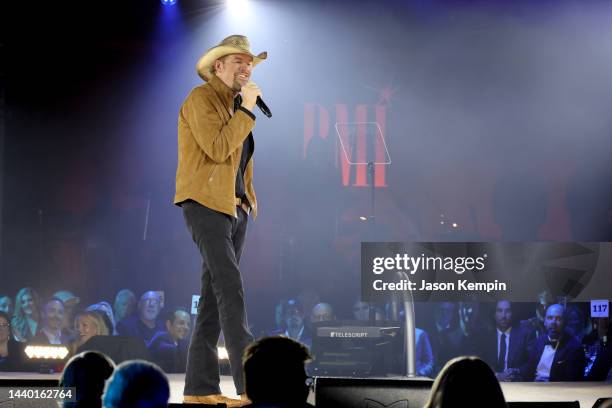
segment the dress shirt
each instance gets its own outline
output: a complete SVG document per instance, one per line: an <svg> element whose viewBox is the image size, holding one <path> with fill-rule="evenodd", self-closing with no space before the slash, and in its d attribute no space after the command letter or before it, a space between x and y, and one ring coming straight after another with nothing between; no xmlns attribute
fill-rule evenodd
<svg viewBox="0 0 612 408"><path fill-rule="evenodd" d="M537 366L536 375L535 382L545 382L549 381L550 376L550 372L556 351L556 348L551 345L547 344L544 349L541 357Z"/></svg>

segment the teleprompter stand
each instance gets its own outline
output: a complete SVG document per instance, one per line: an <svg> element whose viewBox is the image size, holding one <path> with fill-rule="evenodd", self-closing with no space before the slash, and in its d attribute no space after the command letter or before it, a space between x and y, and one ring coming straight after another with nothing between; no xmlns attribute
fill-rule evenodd
<svg viewBox="0 0 612 408"><path fill-rule="evenodd" d="M343 157L350 166L367 165L368 180L371 192L370 213L367 218L369 239L373 239L375 235L376 215L376 165L391 165L391 159L380 125L376 122L352 122L350 123L336 123L335 128L343 153ZM402 300L404 305L406 373L406 377L416 377L415 328L415 320L412 293L403 293ZM408 279L408 276L402 276L403 279Z"/></svg>

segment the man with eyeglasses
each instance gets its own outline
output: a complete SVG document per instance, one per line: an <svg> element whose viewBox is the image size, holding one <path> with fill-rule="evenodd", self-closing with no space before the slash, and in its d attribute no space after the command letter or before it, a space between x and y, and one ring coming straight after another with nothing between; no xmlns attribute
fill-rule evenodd
<svg viewBox="0 0 612 408"><path fill-rule="evenodd" d="M138 313L130 316L117 323L116 329L119 335L136 337L142 339L148 343L156 333L164 330L163 322L158 317L163 306L163 302L158 292L152 291L147 291L142 295L138 304Z"/></svg>
<svg viewBox="0 0 612 408"><path fill-rule="evenodd" d="M5 312L0 310L0 371L19 371L29 368L25 366L23 359L23 350L26 343L20 343L14 340L11 331L10 316Z"/></svg>

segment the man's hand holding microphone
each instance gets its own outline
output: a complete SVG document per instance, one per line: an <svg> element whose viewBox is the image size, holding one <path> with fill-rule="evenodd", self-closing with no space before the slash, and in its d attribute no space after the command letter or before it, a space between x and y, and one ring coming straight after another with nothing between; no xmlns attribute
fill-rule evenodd
<svg viewBox="0 0 612 408"><path fill-rule="evenodd" d="M254 111L253 110L257 102L257 97L261 95L261 90L254 82L250 81L245 85L241 88L242 101L241 106L250 111Z"/></svg>
<svg viewBox="0 0 612 408"><path fill-rule="evenodd" d="M242 102L241 106L250 111L253 111L254 106L257 105L264 114L268 117L272 117L271 111L263 101L261 97L261 91L259 87L253 82L249 82L241 88L242 98Z"/></svg>

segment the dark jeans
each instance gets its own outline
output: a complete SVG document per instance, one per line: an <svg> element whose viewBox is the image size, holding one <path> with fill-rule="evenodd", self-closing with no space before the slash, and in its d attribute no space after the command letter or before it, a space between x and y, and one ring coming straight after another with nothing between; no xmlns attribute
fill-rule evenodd
<svg viewBox="0 0 612 408"><path fill-rule="evenodd" d="M248 216L241 208L237 208L238 219L213 210L189 200L182 204L184 217L189 230L203 258L201 298L198 307L198 313L189 346L184 395L207 395L220 393L220 384L217 344L222 329L227 347L233 379L238 394L244 393L242 357L245 348L254 339L248 328L246 314L242 281L238 264L242 253L246 233Z"/></svg>

